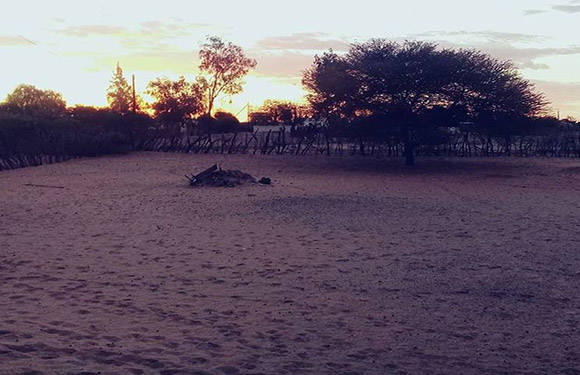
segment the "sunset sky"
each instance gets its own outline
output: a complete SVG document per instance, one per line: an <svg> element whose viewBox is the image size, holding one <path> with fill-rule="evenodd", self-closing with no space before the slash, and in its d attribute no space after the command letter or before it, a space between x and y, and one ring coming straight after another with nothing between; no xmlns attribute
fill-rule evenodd
<svg viewBox="0 0 580 375"><path fill-rule="evenodd" d="M235 113L248 102L257 106L266 98L297 100L302 99L301 72L311 64L314 55L331 48L337 51L346 51L351 43L378 37L396 40L415 39L433 41L443 46L474 47L501 59L512 59L521 69L523 75L534 82L552 103L553 113L580 118L580 0L489 0L485 2L450 0L433 1L423 0L398 1L362 0L351 2L296 0L286 2L249 0L243 1L223 0L219 2L167 0L159 2L109 1L4 1L0 18L0 101L21 82L61 92L68 104L106 105L105 91L118 60L127 76L137 75L137 91L142 92L150 80L163 76L176 78L181 74L192 80L197 74L199 45L207 35L216 35L242 46L248 55L258 61L257 69L247 78L244 93L231 98L224 98L216 105Z"/></svg>

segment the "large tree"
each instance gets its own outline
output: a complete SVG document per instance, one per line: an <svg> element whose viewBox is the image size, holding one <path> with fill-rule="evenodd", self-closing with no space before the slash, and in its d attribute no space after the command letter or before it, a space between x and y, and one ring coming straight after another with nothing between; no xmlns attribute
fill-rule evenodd
<svg viewBox="0 0 580 375"><path fill-rule="evenodd" d="M121 114L125 114L131 111L136 111L137 109L133 99L133 93L131 88L123 74L123 70L118 62L107 92L107 99L110 107L113 111Z"/></svg>
<svg viewBox="0 0 580 375"><path fill-rule="evenodd" d="M382 39L373 39L368 42L354 45L346 55L340 56L331 51L315 59L311 68L304 72L303 84L310 93L308 98L315 111L326 116L337 116L351 120L361 116L383 116L399 129L405 148L406 164L414 165L414 149L418 141L417 132L445 124L444 117L448 126L456 125L467 120L474 122L499 118L504 121L508 117L512 119L535 115L545 107L546 103L542 95L535 92L533 85L521 77L512 63L498 60L477 51L442 49L431 43L412 41L401 43L392 42Z"/></svg>
<svg viewBox="0 0 580 375"><path fill-rule="evenodd" d="M22 84L15 88L15 90L7 96L5 101L2 106L7 110L12 112L30 115L34 116L52 118L60 116L64 114L66 110L66 103L63 99L61 94L51 90L45 90L39 89L32 85Z"/></svg>
<svg viewBox="0 0 580 375"><path fill-rule="evenodd" d="M156 116L166 123L173 125L180 124L189 119L204 112L203 91L199 84L187 82L182 75L178 80L174 81L167 78L159 78L153 81L148 84L147 94L152 96L155 100L151 106L154 111Z"/></svg>
<svg viewBox="0 0 580 375"><path fill-rule="evenodd" d="M256 60L247 57L242 48L229 42L227 43L220 38L215 36L210 36L202 45L199 54L201 62L199 67L200 71L200 76L198 81L204 88L206 92L207 106L207 114L211 116L216 98L221 94L232 95L236 94L242 91L243 78L257 65Z"/></svg>

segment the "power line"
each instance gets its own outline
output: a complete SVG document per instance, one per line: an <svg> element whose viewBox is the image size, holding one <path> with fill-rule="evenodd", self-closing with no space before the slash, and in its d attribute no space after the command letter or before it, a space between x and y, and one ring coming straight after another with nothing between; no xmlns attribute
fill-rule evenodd
<svg viewBox="0 0 580 375"><path fill-rule="evenodd" d="M21 35L18 35L18 37L32 45L37 46L39 45L35 42Z"/></svg>
<svg viewBox="0 0 580 375"><path fill-rule="evenodd" d="M27 38L22 35L18 35L18 37L30 44L37 47L42 48L47 52L55 56L63 58L65 56L63 56L56 52L48 48L44 47L43 47L37 42L31 40Z"/></svg>
<svg viewBox="0 0 580 375"><path fill-rule="evenodd" d="M43 46L39 43L32 40L23 36L24 35L19 35L17 36L26 42L36 47L38 47L44 50L44 52L48 52L48 53L60 58L65 59L68 57L63 55L59 53L58 53L51 49ZM95 68L87 68L92 72L99 72L99 70Z"/></svg>
<svg viewBox="0 0 580 375"><path fill-rule="evenodd" d="M247 104L243 107L242 108L238 113L236 113L235 117L236 115L236 117L246 109L249 105L249 103Z"/></svg>

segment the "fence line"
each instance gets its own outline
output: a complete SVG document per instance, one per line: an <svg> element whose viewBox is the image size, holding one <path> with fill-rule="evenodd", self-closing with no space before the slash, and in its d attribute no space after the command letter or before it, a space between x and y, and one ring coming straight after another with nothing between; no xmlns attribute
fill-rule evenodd
<svg viewBox="0 0 580 375"><path fill-rule="evenodd" d="M50 133L42 133L24 141L0 140L0 170L12 169L60 162L84 156L96 156L111 153L134 151L143 151L193 153L283 155L358 155L376 157L400 157L404 155L404 145L394 137L383 139L368 137L356 137L336 136L324 131L309 132L301 134L270 130L266 132L247 132L220 134L187 135L179 134L169 135L158 132L143 133L137 140L131 140L99 134L91 138L79 135L67 136ZM580 157L580 131L574 129L545 136L523 136L495 137L485 136L476 132L458 132L447 138L444 142L416 146L416 156L476 157L517 156Z"/></svg>
<svg viewBox="0 0 580 375"><path fill-rule="evenodd" d="M330 136L323 132L300 136L290 136L285 131L271 131L265 132L217 134L210 135L163 137L150 140L143 145L142 150L149 151L188 153L238 153L243 154L341 155L357 155L381 157L394 157L403 156L404 144L396 139L378 139L374 138ZM416 146L416 155L421 156L475 157L512 156L580 157L580 131L572 131L550 136L512 136L508 138L494 137L485 137L477 133L458 134L451 137L445 142L438 144Z"/></svg>

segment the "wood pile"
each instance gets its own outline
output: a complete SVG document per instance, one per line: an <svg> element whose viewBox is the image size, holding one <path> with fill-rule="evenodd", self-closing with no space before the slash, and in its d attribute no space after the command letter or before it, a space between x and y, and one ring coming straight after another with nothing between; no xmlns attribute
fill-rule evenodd
<svg viewBox="0 0 580 375"><path fill-rule="evenodd" d="M190 183L190 186L200 187L201 186L226 187L232 187L248 183L257 183L256 179L249 174L246 173L239 170L222 170L219 165L215 164L209 168L197 174L191 176L186 176Z"/></svg>

